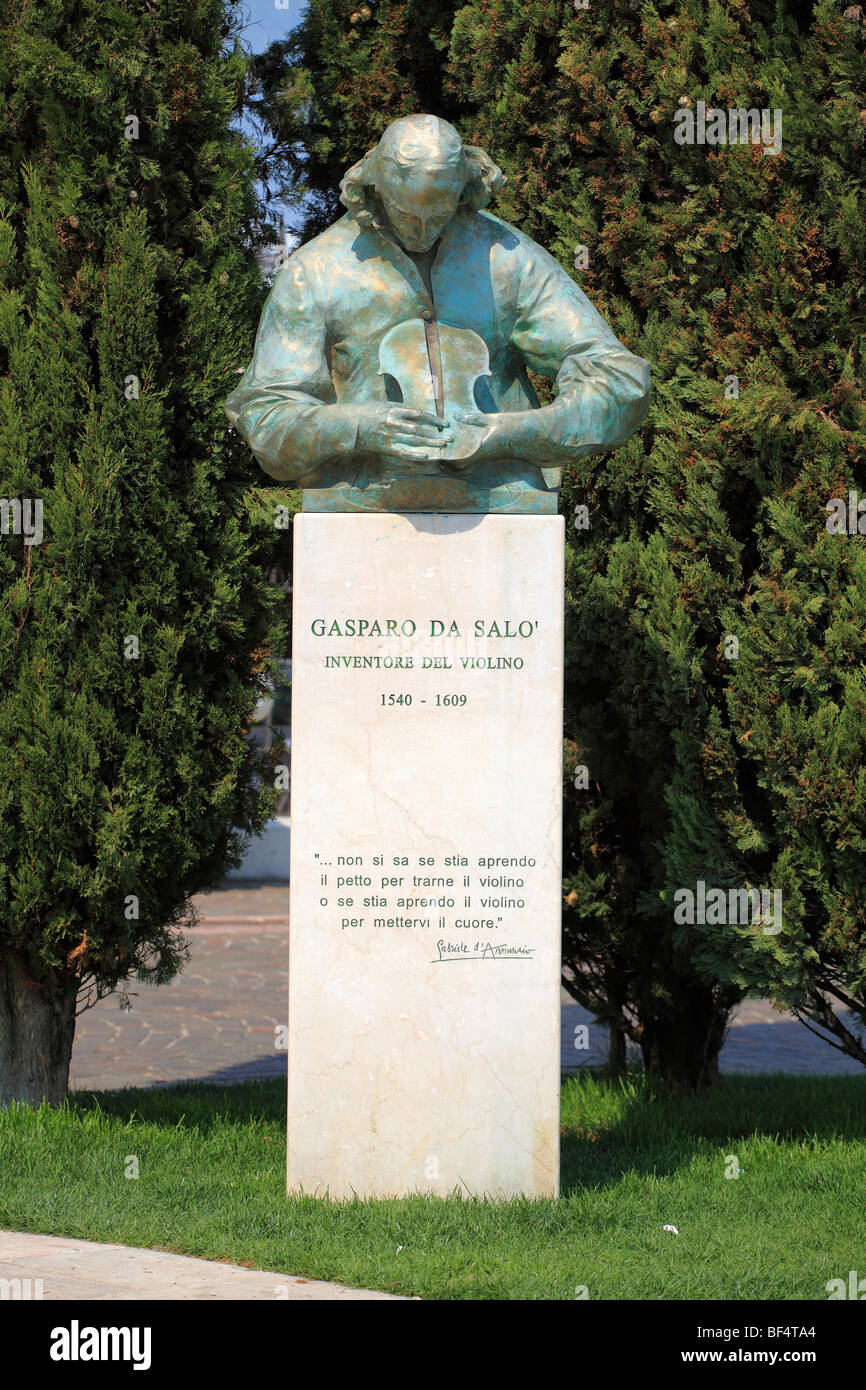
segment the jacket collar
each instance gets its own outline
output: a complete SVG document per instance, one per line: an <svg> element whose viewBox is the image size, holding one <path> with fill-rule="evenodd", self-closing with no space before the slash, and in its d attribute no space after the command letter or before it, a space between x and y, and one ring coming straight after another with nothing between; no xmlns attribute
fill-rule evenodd
<svg viewBox="0 0 866 1390"><path fill-rule="evenodd" d="M413 259L402 247L389 225L376 223L365 228L358 227L359 237L369 236L376 247L378 253L399 271L418 295L427 309L434 310L419 270ZM435 299L437 291L437 277L468 233L473 219L477 214L459 210L440 236L435 257L431 266L431 278Z"/></svg>

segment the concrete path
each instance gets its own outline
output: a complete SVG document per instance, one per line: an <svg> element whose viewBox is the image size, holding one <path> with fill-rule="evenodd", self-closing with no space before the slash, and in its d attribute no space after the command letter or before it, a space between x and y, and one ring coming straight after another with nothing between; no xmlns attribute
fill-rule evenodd
<svg viewBox="0 0 866 1390"><path fill-rule="evenodd" d="M0 1231L0 1299L69 1300L219 1300L324 1301L367 1300L409 1301L398 1296L237 1266L157 1251L34 1234Z"/></svg>
<svg viewBox="0 0 866 1390"><path fill-rule="evenodd" d="M101 1001L79 1018L72 1058L71 1083L72 1089L108 1089L157 1085L187 1079L226 1082L286 1075L285 1039L277 1032L287 1023L288 885L231 885L196 900L201 924L190 932L191 960L185 971L171 983L157 989L131 984L131 1012L119 1010L117 994ZM767 1001L747 1001L737 1011L721 1055L721 1069L729 1072L862 1073L864 1069L816 1037L790 1015L777 1013ZM563 992L562 1065L566 1071L606 1061L607 1033Z"/></svg>

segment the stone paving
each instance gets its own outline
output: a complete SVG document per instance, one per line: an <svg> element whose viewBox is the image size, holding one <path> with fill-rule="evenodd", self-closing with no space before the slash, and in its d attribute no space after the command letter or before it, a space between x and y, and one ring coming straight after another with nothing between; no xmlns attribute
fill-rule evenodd
<svg viewBox="0 0 866 1390"><path fill-rule="evenodd" d="M1 1284L0 1300L25 1297L40 1300L195 1300L324 1301L407 1301L400 1296L255 1269L160 1251L37 1234L0 1231L0 1281L21 1281L21 1286Z"/></svg>
<svg viewBox="0 0 866 1390"><path fill-rule="evenodd" d="M116 994L98 1003L79 1017L69 1080L73 1089L107 1089L164 1084L185 1079L227 1082L285 1075L286 1058L278 1032L287 1023L288 885L231 884L196 901L201 923L189 933L192 957L185 971L172 982L156 989L130 984L131 1011L120 1010ZM766 1001L746 1001L735 1014L720 1060L723 1072L862 1073L862 1067L819 1039L789 1015L777 1013ZM562 1028L562 1065L566 1071L605 1061L606 1032L563 993ZM588 1024L587 1049L574 1047L584 1038L574 1030Z"/></svg>

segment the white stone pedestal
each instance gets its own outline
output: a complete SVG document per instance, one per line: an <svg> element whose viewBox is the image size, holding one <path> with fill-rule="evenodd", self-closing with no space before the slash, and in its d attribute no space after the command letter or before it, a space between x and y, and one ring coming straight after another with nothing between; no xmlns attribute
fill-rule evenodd
<svg viewBox="0 0 866 1390"><path fill-rule="evenodd" d="M288 1087L288 1188L335 1198L397 1196L418 1191L479 1196L558 1196L559 1174L561 808L564 521L558 516L346 514L299 514L294 523L292 758Z"/></svg>

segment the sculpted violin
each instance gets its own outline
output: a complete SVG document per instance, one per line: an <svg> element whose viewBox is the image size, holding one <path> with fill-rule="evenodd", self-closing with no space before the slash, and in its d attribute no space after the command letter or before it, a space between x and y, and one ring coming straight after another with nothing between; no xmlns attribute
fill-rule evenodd
<svg viewBox="0 0 866 1390"><path fill-rule="evenodd" d="M477 426L467 425L453 417L462 413L475 414L480 410L474 391L479 380L491 376L488 351L482 339L471 330L432 320L428 321L418 318L399 323L385 334L379 346L379 374L384 376L388 399L448 419L455 438L430 459L430 475L440 474L439 463L469 458L477 451L483 432Z"/></svg>

